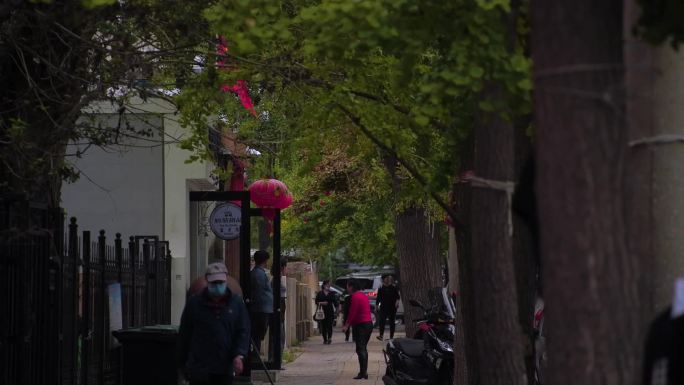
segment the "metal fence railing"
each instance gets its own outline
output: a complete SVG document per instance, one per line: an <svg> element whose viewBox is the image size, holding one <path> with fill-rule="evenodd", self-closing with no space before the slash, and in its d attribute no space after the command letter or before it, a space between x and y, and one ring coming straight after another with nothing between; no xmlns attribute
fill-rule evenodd
<svg viewBox="0 0 684 385"><path fill-rule="evenodd" d="M118 384L120 377L120 350L111 336L111 329L120 325L110 325L110 318L116 319L119 314L122 328L170 323L171 281L171 257L167 242L161 241L155 236L131 236L126 243L119 233L115 235L113 244L108 244L104 230L93 238L88 230L79 233L75 217L71 219L65 233L61 212L19 201L0 201L0 315L0 384L61 384L65 385L98 384ZM120 292L120 300L113 297Z"/></svg>

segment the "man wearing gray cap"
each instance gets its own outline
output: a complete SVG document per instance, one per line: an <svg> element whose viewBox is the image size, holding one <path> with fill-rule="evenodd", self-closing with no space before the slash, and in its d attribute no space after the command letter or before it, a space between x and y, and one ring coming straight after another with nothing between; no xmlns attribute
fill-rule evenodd
<svg viewBox="0 0 684 385"><path fill-rule="evenodd" d="M189 298L183 311L179 333L178 365L184 376L189 380L191 385L231 385L234 374L240 374L244 368L244 358L249 351L250 331L248 313L242 298L233 294L227 286L227 269L223 261L209 264L205 276L208 286L199 294Z"/></svg>

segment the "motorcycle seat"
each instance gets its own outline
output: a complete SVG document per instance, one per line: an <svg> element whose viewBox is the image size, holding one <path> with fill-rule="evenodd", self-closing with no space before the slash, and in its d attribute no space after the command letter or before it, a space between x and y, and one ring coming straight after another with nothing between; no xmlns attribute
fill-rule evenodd
<svg viewBox="0 0 684 385"><path fill-rule="evenodd" d="M406 355L410 357L417 358L422 356L424 349L424 342L421 340L412 339L408 338L398 338L393 341L395 346Z"/></svg>

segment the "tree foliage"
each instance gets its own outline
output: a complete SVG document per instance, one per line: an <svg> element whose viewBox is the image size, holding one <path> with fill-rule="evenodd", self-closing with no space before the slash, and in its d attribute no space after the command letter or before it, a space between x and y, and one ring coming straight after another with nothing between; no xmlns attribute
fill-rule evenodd
<svg viewBox="0 0 684 385"><path fill-rule="evenodd" d="M225 54L230 71L211 69L212 58L207 60L208 68L186 87L178 99L186 123L192 125L199 121L198 133L205 124L226 118L251 145L259 146L257 138L266 125L276 125L281 135L279 158L290 156L290 163L279 172L303 192L295 198L304 202L323 193L326 174L314 172L324 164L324 157L333 155L325 145L332 143L363 170L360 181L390 191L387 157L397 159L400 165L397 171L402 184L401 196L389 198L388 192L356 200L345 196L340 202L299 217L299 222L289 222L286 228L297 234L317 235L338 247L350 247L344 236L355 226L357 235L370 223L369 229L385 229L394 213L411 206L428 206L437 219L439 211L449 209L447 196L454 181L462 140L472 128L475 114L481 110L496 112L510 118L529 111L531 85L529 59L525 56L523 40L527 32L524 22L511 34L504 20L511 7L508 1L460 1L452 2L393 0L369 1L286 1L278 3L262 0L248 1L219 1L204 12L215 32L229 41L229 51ZM240 108L233 96L219 92L220 84L230 84L246 79L261 115L256 120ZM502 85L504 97L493 100L482 99L482 89L490 82ZM201 153L200 140L186 145ZM376 239L370 242L386 248L392 244Z"/></svg>
<svg viewBox="0 0 684 385"><path fill-rule="evenodd" d="M69 157L80 157L82 153L66 154L67 142L74 141L100 146L121 143L120 138L140 135L122 121L116 129L107 129L88 119L79 119L85 106L95 100L110 100L118 105L123 117L125 97L155 95L161 87L176 88L193 73L193 63L199 50L206 51L211 35L201 11L210 5L209 1L173 2L149 0L115 1L98 1L54 0L50 1L9 1L0 6L0 81L3 85L0 107L0 188L6 192L19 193L36 200L47 200L54 205L58 205L62 178L73 179L79 174L70 164Z"/></svg>
<svg viewBox="0 0 684 385"><path fill-rule="evenodd" d="M658 44L668 42L674 47L678 47L680 43L684 41L684 23L682 23L682 16L684 13L684 3L677 0L637 0L642 9L642 14L638 21L636 28L637 33L653 43Z"/></svg>

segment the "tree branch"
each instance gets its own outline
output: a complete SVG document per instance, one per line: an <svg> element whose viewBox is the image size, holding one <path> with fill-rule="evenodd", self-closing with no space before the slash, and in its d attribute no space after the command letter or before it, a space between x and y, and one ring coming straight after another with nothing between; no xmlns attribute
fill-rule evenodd
<svg viewBox="0 0 684 385"><path fill-rule="evenodd" d="M453 208L440 196L433 191L429 191L427 188L428 184L427 179L414 167L405 160L400 157L397 152L384 143L376 136L361 122L361 118L353 113L344 106L340 104L336 104L336 107L343 112L354 125L360 129L362 133L372 141L375 145L395 158L399 164L405 168L427 191L430 196L451 218L454 224L461 226L462 224Z"/></svg>

